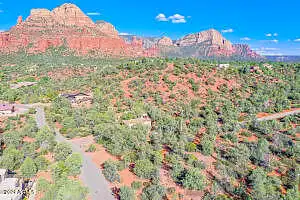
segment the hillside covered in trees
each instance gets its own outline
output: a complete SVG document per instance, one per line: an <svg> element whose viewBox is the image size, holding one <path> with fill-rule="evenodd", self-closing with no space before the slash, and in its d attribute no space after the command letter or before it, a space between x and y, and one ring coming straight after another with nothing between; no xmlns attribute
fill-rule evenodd
<svg viewBox="0 0 300 200"><path fill-rule="evenodd" d="M145 200L174 199L251 199L255 200L270 199L279 199L290 200L299 198L299 161L300 156L299 135L299 114L292 115L277 119L264 121L259 119L265 116L299 109L300 85L300 63L229 62L229 68L221 68L218 61L206 61L194 59L167 59L153 58L129 60L103 59L92 57L78 57L66 54L63 48L49 50L44 54L28 55L24 53L0 56L0 100L7 102L28 103L50 103L46 109L48 122L55 128L59 128L61 133L71 139L92 136L94 141L86 151L97 152L101 146L112 159L107 159L101 167L103 174L111 184L112 190L117 198L124 200L140 199ZM40 147L39 141L43 130L36 130L29 124L26 129L34 130L27 134L8 131L9 122L2 136L3 143L0 164L7 165L6 159L8 151L16 151L22 145L22 157L19 151L13 154L19 158L17 163L11 163L13 169L18 169L25 153L26 163L36 162L41 157L30 153ZM60 155L58 148L68 148L55 144L46 151L54 152L57 163L53 173L55 180L60 167L68 168L68 161L72 155ZM73 93L81 93L91 94L93 100L87 105L76 105L60 94ZM36 85L12 90L9 85L24 81L36 81ZM43 181L43 191L49 195L61 188L56 186L48 187L49 182ZM27 135L36 139L35 144L21 144L22 137ZM122 176L125 169L133 177L132 181L126 181L126 177ZM21 165L23 175L34 176L27 173ZM76 185L84 195L86 190Z"/></svg>

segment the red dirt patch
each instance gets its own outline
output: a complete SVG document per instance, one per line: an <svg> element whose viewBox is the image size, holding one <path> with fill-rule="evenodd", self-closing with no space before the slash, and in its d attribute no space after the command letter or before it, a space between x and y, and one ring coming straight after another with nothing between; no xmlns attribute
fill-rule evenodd
<svg viewBox="0 0 300 200"><path fill-rule="evenodd" d="M31 137L26 136L23 138L23 142L25 142L32 143L36 141L36 139L35 138L31 138Z"/></svg>

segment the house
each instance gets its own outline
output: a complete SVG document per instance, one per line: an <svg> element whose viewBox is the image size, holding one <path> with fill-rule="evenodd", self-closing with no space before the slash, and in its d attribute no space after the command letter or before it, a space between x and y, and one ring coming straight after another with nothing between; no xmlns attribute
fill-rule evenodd
<svg viewBox="0 0 300 200"><path fill-rule="evenodd" d="M218 67L218 69L226 69L230 67L230 64L219 64Z"/></svg>
<svg viewBox="0 0 300 200"><path fill-rule="evenodd" d="M78 104L86 102L91 102L92 100L92 96L88 94L80 92L79 93L67 94L62 94L59 96L64 97L67 99L73 104L73 103Z"/></svg>
<svg viewBox="0 0 300 200"><path fill-rule="evenodd" d="M15 107L11 105L7 104L0 104L0 115L4 115L11 114L15 111Z"/></svg>
<svg viewBox="0 0 300 200"><path fill-rule="evenodd" d="M19 89L19 88L32 86L37 84L37 82L18 82L20 83L12 84L11 84L10 88L13 89Z"/></svg>
<svg viewBox="0 0 300 200"><path fill-rule="evenodd" d="M151 119L147 114L144 114L139 118L128 120L123 120L123 123L128 126L131 127L139 124L149 127L150 129L152 125L152 121Z"/></svg>
<svg viewBox="0 0 300 200"><path fill-rule="evenodd" d="M0 199L3 200L19 200L23 199L23 189L21 181L17 178L10 178L7 169L0 169Z"/></svg>

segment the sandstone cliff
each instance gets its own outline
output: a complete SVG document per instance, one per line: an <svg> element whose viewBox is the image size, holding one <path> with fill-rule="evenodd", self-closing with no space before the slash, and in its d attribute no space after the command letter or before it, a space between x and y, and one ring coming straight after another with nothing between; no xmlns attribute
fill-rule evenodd
<svg viewBox="0 0 300 200"><path fill-rule="evenodd" d="M214 29L210 29L210 30L200 32L195 34L191 34L184 37L176 42L177 45L180 46L189 46L203 43L204 42L210 42L211 45L215 45L223 49L228 50L232 50L232 46L231 42L225 39L221 34L221 33Z"/></svg>
<svg viewBox="0 0 300 200"><path fill-rule="evenodd" d="M50 11L46 9L32 9L30 14L25 21L21 16L17 20L17 24L8 31L0 33L0 52L15 52L23 49L30 53L44 52L50 47L57 47L64 46L80 54L86 54L91 52L107 56L127 57L158 56L191 57L226 57L237 56L251 58L260 58L260 56L253 51L246 45L234 45L223 37L217 30L212 29L193 34L190 34L180 39L174 43L170 38L166 37L159 38L155 37L147 37L145 38L133 36L119 36L118 32L112 24L104 21L98 21L95 23L87 16L75 5L71 4L63 4L63 5Z"/></svg>
<svg viewBox="0 0 300 200"><path fill-rule="evenodd" d="M157 56L158 51L152 48L148 49L144 49L142 46L135 43L131 44L127 44L123 39L118 36L118 33L114 26L106 22L102 21L95 23L79 9L76 5L70 4L63 4L63 5L51 11L46 9L32 9L30 15L24 22L19 16L16 26L12 27L10 31L2 33L0 33L0 51L5 52L14 52L24 48L29 53L44 52L50 47L54 47L65 46L79 53L84 54L91 52L96 52L102 55L115 56L124 56L128 57L143 56Z"/></svg>
<svg viewBox="0 0 300 200"><path fill-rule="evenodd" d="M173 46L173 42L170 38L166 37L162 37L162 38L158 40L157 44L160 46Z"/></svg>
<svg viewBox="0 0 300 200"><path fill-rule="evenodd" d="M223 37L221 33L214 29L209 29L211 30L203 31L198 33L192 34L187 35L177 41L176 42L176 48L165 48L163 53L167 55L172 55L179 56L180 54L186 57L192 56L193 57L227 57L236 56L248 58L261 58L261 56L252 51L248 45L234 45L229 41Z"/></svg>

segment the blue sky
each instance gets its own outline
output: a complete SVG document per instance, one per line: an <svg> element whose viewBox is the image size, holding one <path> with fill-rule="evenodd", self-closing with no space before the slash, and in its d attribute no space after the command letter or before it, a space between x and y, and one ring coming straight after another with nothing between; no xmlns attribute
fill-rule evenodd
<svg viewBox="0 0 300 200"><path fill-rule="evenodd" d="M197 32L211 28L223 31L223 35L234 43L246 43L250 44L252 48L263 54L276 55L300 55L300 0L204 0L150 0L146 1L138 0L128 0L124 1L116 0L111 1L101 0L71 0L67 1L61 0L31 0L27 1L23 0L0 0L0 30L6 30L16 23L17 16L22 15L25 19L29 14L31 8L46 8L51 10L55 7L64 3L74 3L77 5L94 20L102 19L111 23L116 26L117 30L122 33L137 34L143 36L169 36L173 39L177 39L189 33Z"/></svg>

